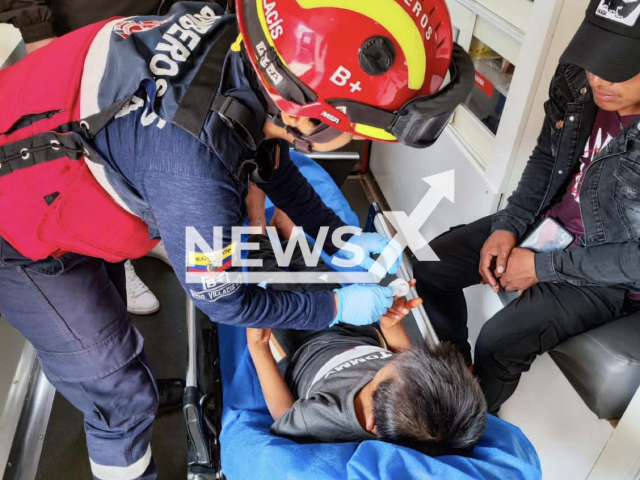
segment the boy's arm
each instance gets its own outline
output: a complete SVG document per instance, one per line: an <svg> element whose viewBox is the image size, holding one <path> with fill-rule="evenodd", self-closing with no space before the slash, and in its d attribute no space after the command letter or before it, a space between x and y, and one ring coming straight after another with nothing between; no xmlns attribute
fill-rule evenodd
<svg viewBox="0 0 640 480"><path fill-rule="evenodd" d="M406 348L410 348L412 344L407 334L402 321L403 317L407 315L410 310L422 304L422 299L418 298L408 301L403 297L396 297L392 306L380 320L381 329L390 350L394 353ZM412 288L415 284L416 280L414 278L409 284Z"/></svg>
<svg viewBox="0 0 640 480"><path fill-rule="evenodd" d="M286 413L293 405L295 401L286 383L279 372L276 362L271 353L269 345L269 340L271 333L271 329L259 329L247 328L247 340L249 351L256 369L265 400L270 413L274 420L276 421Z"/></svg>
<svg viewBox="0 0 640 480"><path fill-rule="evenodd" d="M411 347L411 342L404 327L402 320L396 320L386 316L383 316L380 321L381 329L387 343L388 348L393 352L396 353L401 350Z"/></svg>

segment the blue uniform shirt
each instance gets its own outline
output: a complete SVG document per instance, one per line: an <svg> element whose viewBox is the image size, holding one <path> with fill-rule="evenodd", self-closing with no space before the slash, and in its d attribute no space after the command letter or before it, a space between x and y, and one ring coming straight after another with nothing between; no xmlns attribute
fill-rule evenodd
<svg viewBox="0 0 640 480"><path fill-rule="evenodd" d="M198 307L214 321L240 326L309 329L324 329L334 317L333 292L300 293L266 290L254 285L245 285L236 281L238 268L228 268L229 283L185 283L185 274L189 266L193 267L193 252L186 252L185 231L191 226L212 246L213 227L223 227L223 245L231 245L231 228L242 223L242 209L247 182L239 182L233 176L234 169L245 154L235 135L219 118L215 112L211 112L198 139L170 122L178 98L166 94L158 102L154 81L140 70L149 64L138 57L153 54L140 40L126 44L118 40L124 47L112 46L100 91L100 104L106 105L113 101L123 90L128 94L137 82L136 97L94 139L96 149L104 158L110 182L130 208L149 224L151 234L162 238L177 276ZM282 143L280 164L270 182L261 186L272 201L314 237L321 226L329 226L329 239L333 230L345 224L324 203L290 160L286 143ZM267 117L248 78L250 74L239 53L229 51L224 64L221 93L236 97L260 119ZM156 37L145 37L148 45L153 45L163 33L190 8L201 9L203 4L181 4L171 10L168 21L157 28ZM191 74L186 70L178 76L187 79ZM167 92L181 90L171 84ZM324 249L332 254L336 250L328 246ZM134 17L144 20L157 17ZM139 33L151 34L153 30Z"/></svg>

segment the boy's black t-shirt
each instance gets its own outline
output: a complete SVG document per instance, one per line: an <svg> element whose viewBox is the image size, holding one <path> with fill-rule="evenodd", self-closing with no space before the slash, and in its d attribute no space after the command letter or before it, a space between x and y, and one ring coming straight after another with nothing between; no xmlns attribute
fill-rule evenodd
<svg viewBox="0 0 640 480"><path fill-rule="evenodd" d="M376 373L393 359L394 354L381 346L379 341L370 336L359 336L333 330L329 330L314 337L298 349L291 359L285 375L289 387L297 400L291 409L272 425L270 433L300 441L331 442L362 441L376 438L361 427L358 421L354 406L355 395L374 377Z"/></svg>

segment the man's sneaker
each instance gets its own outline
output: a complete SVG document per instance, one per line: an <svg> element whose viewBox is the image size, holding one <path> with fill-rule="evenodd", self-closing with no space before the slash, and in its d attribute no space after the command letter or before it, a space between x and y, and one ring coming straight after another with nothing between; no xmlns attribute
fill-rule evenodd
<svg viewBox="0 0 640 480"><path fill-rule="evenodd" d="M131 262L127 260L125 264L127 299L127 309L130 314L141 315L149 315L158 311L160 307L159 301L156 297L137 275Z"/></svg>
<svg viewBox="0 0 640 480"><path fill-rule="evenodd" d="M161 241L146 255L149 257L155 258L162 261L167 265L171 266L163 241Z"/></svg>

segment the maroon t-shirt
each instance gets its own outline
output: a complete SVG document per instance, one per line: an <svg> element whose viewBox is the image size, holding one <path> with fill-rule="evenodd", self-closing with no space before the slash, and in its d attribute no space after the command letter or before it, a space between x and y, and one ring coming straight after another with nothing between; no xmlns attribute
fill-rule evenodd
<svg viewBox="0 0 640 480"><path fill-rule="evenodd" d="M579 240L584 234L584 226L580 211L580 190L586 169L598 153L603 148L626 127L635 121L640 115L634 115L619 117L617 112L611 112L600 109L597 114L592 132L585 146L585 150L581 158L581 162L576 172L570 182L566 192L560 202L547 211L545 215L554 218L575 236L573 245L578 245ZM640 301L640 295L628 294L629 298L634 301Z"/></svg>
<svg viewBox="0 0 640 480"><path fill-rule="evenodd" d="M634 115L619 117L617 112L611 112L599 109L597 114L592 132L585 146L585 150L581 158L581 162L569 184L566 192L560 202L547 211L545 215L555 219L574 235L574 245L578 245L579 239L585 233L580 211L580 190L586 169L598 153L603 148L626 127L635 121L640 115Z"/></svg>

